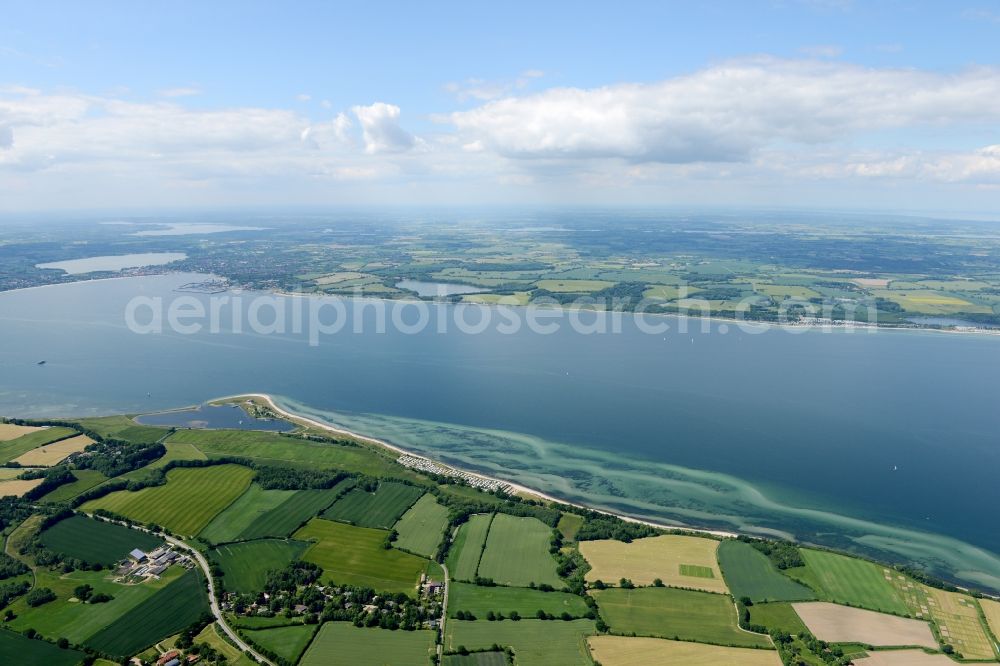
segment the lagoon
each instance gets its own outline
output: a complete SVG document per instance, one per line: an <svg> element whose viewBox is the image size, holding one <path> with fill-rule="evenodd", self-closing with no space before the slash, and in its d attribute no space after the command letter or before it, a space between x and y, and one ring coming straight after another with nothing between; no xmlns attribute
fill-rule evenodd
<svg viewBox="0 0 1000 666"><path fill-rule="evenodd" d="M565 326L553 334L502 333L495 324L476 334L432 326L417 333L368 326L377 319L377 300L344 309L351 322L311 347L307 331L236 333L224 316L219 333L132 332L123 316L130 299L196 299L209 311L211 294L176 294L177 286L206 279L202 275L179 274L60 285L0 294L0 415L68 416L118 412L147 413L246 392L270 392L283 406L448 462L516 481L566 499L661 521L786 536L897 560L921 562L954 579L1000 589L1000 525L993 508L1000 505L1000 408L1000 339L994 336L923 331L832 332L774 329L758 335L723 322L692 324L686 333L672 317L670 331L655 335L644 332L632 316L621 317L621 333L579 332ZM477 305L399 303L406 322L419 304L431 309L431 321L476 320L485 310ZM265 295L290 313L309 299ZM609 313L576 313L593 324ZM239 308L249 309L253 294L242 293ZM351 306L359 302L330 298L326 301Z"/></svg>
<svg viewBox="0 0 1000 666"><path fill-rule="evenodd" d="M469 285L456 283L431 282L408 279L396 283L395 288L412 291L421 297L444 297L454 295L482 293L489 290Z"/></svg>
<svg viewBox="0 0 1000 666"><path fill-rule="evenodd" d="M70 275L74 275L99 272L119 271L128 268L159 266L186 259L187 255L183 253L145 253L121 255L101 256L38 264L35 268L61 270Z"/></svg>

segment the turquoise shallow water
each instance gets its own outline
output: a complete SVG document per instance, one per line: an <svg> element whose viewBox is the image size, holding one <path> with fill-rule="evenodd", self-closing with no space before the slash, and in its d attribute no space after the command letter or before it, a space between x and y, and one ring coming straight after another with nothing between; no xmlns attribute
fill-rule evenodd
<svg viewBox="0 0 1000 666"><path fill-rule="evenodd" d="M874 334L771 331L757 336L715 322L706 334L694 323L688 332L643 333L631 317L623 317L620 334L581 334L566 326L550 336L523 330L506 336L493 325L477 335L437 331L440 320L452 321L456 306L431 305L432 327L420 333L374 332L374 307L310 347L307 331L279 334L235 333L225 320L218 333L133 333L124 324L125 305L135 296L176 299L175 287L199 276L176 275L76 284L0 294L0 414L43 415L154 411L241 392L267 392L280 396L284 404L443 459L496 474L569 499L667 521L778 534L925 563L965 580L1000 588L1000 525L994 508L1000 504L999 338L984 336L881 331ZM282 298L287 316L306 299ZM364 323L365 333L351 333L355 322ZM461 310L473 322L480 310ZM207 304L209 296L184 294Z"/></svg>

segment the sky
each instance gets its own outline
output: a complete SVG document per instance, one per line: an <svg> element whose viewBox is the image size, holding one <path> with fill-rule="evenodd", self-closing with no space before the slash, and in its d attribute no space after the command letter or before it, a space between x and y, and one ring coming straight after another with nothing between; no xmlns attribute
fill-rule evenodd
<svg viewBox="0 0 1000 666"><path fill-rule="evenodd" d="M683 2L351 2L14 2L0 0L0 213L365 205L576 205L757 207L995 215L1000 219L1000 1L766 0Z"/></svg>

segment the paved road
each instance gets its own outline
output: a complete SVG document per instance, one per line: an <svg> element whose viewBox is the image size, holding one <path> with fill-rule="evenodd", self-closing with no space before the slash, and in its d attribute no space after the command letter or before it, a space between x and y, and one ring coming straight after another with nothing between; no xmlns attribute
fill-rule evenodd
<svg viewBox="0 0 1000 666"><path fill-rule="evenodd" d="M89 514L95 518L152 534L165 540L169 543L191 554L203 571L208 584L208 592L211 611L219 625L240 650L248 653L259 662L271 666L275 666L272 662L255 650L241 639L238 634L229 627L218 604L213 581L208 562L200 552L179 539L141 527Z"/></svg>
<svg viewBox="0 0 1000 666"><path fill-rule="evenodd" d="M441 641L437 646L438 658L440 664L443 660L442 656L445 640L446 640L445 625L447 619L449 591L450 574L446 564L440 563L444 573L444 598L442 608L442 613L440 625Z"/></svg>

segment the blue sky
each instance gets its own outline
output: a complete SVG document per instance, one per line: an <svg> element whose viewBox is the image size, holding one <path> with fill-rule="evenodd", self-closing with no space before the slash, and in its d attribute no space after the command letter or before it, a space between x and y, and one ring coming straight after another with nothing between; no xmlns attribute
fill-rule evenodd
<svg viewBox="0 0 1000 666"><path fill-rule="evenodd" d="M568 203L792 206L990 212L1000 200L1000 3L810 0L766 2L463 3L63 2L0 2L0 210L266 205Z"/></svg>

